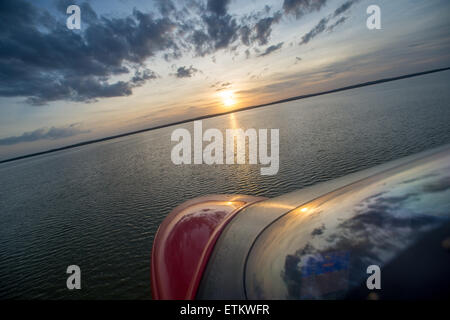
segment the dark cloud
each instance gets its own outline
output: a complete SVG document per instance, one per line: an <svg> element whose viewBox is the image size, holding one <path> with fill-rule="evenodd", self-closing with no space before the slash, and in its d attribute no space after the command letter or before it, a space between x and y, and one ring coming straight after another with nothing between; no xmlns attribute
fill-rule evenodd
<svg viewBox="0 0 450 320"><path fill-rule="evenodd" d="M211 88L216 88L216 91L221 91L229 88L233 85L232 84L231 82L223 82L223 83L219 81L212 85L211 84Z"/></svg>
<svg viewBox="0 0 450 320"><path fill-rule="evenodd" d="M169 15L177 9L172 1L173 0L156 0L156 4L160 12L163 16L167 16Z"/></svg>
<svg viewBox="0 0 450 320"><path fill-rule="evenodd" d="M212 50L210 52L226 48L235 41L238 37L238 32L239 28L236 20L229 15L223 15L218 17L213 15L203 16L203 19L207 28L207 33L209 38L210 46Z"/></svg>
<svg viewBox="0 0 450 320"><path fill-rule="evenodd" d="M266 45L270 36L272 29L272 25L279 22L282 16L281 12L277 12L274 16L264 18L258 21L255 26L255 33L254 40L256 40L257 41L259 45Z"/></svg>
<svg viewBox="0 0 450 320"><path fill-rule="evenodd" d="M192 77L196 73L200 71L192 66L191 66L188 68L184 66L180 67L179 67L174 75L178 78L188 78Z"/></svg>
<svg viewBox="0 0 450 320"><path fill-rule="evenodd" d="M266 49L264 52L259 55L260 56L265 56L270 54L282 48L282 47L284 43L285 42L281 42L276 45L272 45L267 48Z"/></svg>
<svg viewBox="0 0 450 320"><path fill-rule="evenodd" d="M335 29L334 28L343 23L346 21L348 17L343 17L339 18L336 22L331 25L327 27L327 31L331 32Z"/></svg>
<svg viewBox="0 0 450 320"><path fill-rule="evenodd" d="M229 48L239 37L239 32L241 27L231 15L224 13L219 14L215 12L206 11L201 14L200 20L196 20L191 24L184 24L184 33L186 40L188 46L192 47L197 56L204 56L208 54L212 54L219 50Z"/></svg>
<svg viewBox="0 0 450 320"><path fill-rule="evenodd" d="M249 46L251 45L251 41L250 37L252 33L252 31L250 27L246 25L245 25L240 28L240 32L241 40L244 45Z"/></svg>
<svg viewBox="0 0 450 320"><path fill-rule="evenodd" d="M89 24L94 23L98 20L98 16L89 4L90 3L85 2L80 5L80 9L82 13L83 17L83 22Z"/></svg>
<svg viewBox="0 0 450 320"><path fill-rule="evenodd" d="M267 44L270 38L272 31L273 26L281 21L283 15L281 11L274 12L271 16L270 13L271 9L268 5L263 10L251 13L251 14L243 16L240 20L240 26L239 31L241 43L245 45L250 46L256 43L256 44L261 46Z"/></svg>
<svg viewBox="0 0 450 320"><path fill-rule="evenodd" d="M270 16L271 7L265 6L261 11L253 12L240 18L239 21L227 12L227 8L228 2L224 3L217 1L210 1L207 5L207 10L200 11L200 20L193 20L191 24L184 23L184 32L188 45L192 46L197 56L204 56L208 54L212 54L219 50L228 49L234 52L240 44L249 47L256 43L258 45L266 45L271 35L273 25L280 22L282 17L282 12L276 12Z"/></svg>
<svg viewBox="0 0 450 320"><path fill-rule="evenodd" d="M136 86L140 86L142 85L149 80L157 79L158 77L156 73L149 69L145 68L144 70L137 70L136 69L135 74L131 80L131 83L133 83L135 87Z"/></svg>
<svg viewBox="0 0 450 320"><path fill-rule="evenodd" d="M299 18L303 16L308 13L315 11L319 11L327 2L327 0L284 0L283 4L283 8L286 14L292 14Z"/></svg>
<svg viewBox="0 0 450 320"><path fill-rule="evenodd" d="M355 3L359 2L359 0L348 0L335 10L334 15L334 17L336 17L340 15L350 9Z"/></svg>
<svg viewBox="0 0 450 320"><path fill-rule="evenodd" d="M129 68L136 69L148 58L159 52L167 50L178 51L173 39L174 24L166 18L154 19L151 14L145 14L135 9L130 17L122 18L98 18L87 2L81 5L89 18L84 33L68 30L65 25L65 20L61 21L54 19L46 12L39 11L29 3L21 0L5 0L0 3L0 96L10 97L21 96L27 97L30 103L41 104L56 100L91 101L103 97L126 96L132 94L132 88L142 84L147 80L154 79L147 70L138 82L136 78L126 81L110 81L113 76L126 74L130 72Z"/></svg>
<svg viewBox="0 0 450 320"><path fill-rule="evenodd" d="M312 39L321 33L327 28L327 24L329 20L328 18L322 18L316 26L303 36L301 41L299 44L301 45L306 44Z"/></svg>
<svg viewBox="0 0 450 320"><path fill-rule="evenodd" d="M230 2L230 0L208 0L207 3L207 10L214 14L218 15L219 16L225 15L227 12L227 8Z"/></svg>
<svg viewBox="0 0 450 320"><path fill-rule="evenodd" d="M66 14L66 11L69 6L75 4L79 4L75 2L77 1L65 0L54 0L55 6L58 11L63 14Z"/></svg>
<svg viewBox="0 0 450 320"><path fill-rule="evenodd" d="M35 130L31 132L26 132L19 136L14 136L0 139L0 145L11 145L18 144L24 142L32 142L40 140L53 140L70 137L76 135L91 132L88 130L83 130L80 128L80 124L71 124L70 126L64 127L60 127L42 128Z"/></svg>
<svg viewBox="0 0 450 320"><path fill-rule="evenodd" d="M189 36L188 41L193 45L194 49L196 55L200 56L204 56L209 53L213 52L213 48L210 44L210 38L206 32L202 30L194 30Z"/></svg>
<svg viewBox="0 0 450 320"><path fill-rule="evenodd" d="M349 10L353 4L359 2L359 0L348 0L343 4L336 9L333 14L326 17L322 18L316 26L303 36L301 42L298 44L302 45L306 44L314 38L325 31L331 32L339 25L344 23L349 17L341 17L333 22L331 21L335 18L337 18L345 12ZM331 22L331 25L328 24Z"/></svg>

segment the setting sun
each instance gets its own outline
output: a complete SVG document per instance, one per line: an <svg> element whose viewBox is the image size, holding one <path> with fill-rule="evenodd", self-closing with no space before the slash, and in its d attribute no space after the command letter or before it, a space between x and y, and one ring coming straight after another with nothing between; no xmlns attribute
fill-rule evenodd
<svg viewBox="0 0 450 320"><path fill-rule="evenodd" d="M236 103L236 102L233 91L223 91L219 93L220 98L221 97L223 105L226 107L230 107L235 105Z"/></svg>

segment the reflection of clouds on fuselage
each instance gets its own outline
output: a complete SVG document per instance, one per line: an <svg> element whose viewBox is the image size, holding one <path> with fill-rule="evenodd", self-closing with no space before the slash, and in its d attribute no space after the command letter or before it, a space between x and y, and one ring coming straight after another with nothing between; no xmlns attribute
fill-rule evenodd
<svg viewBox="0 0 450 320"><path fill-rule="evenodd" d="M300 250L286 256L284 267L283 278L287 286L289 298L327 299L332 298L343 298L348 290L362 284L367 277L366 269L370 265L384 266L395 258L399 252L413 245L425 233L449 221L449 207L448 200L450 196L450 176L443 176L442 173L448 172L448 168L424 174L416 178L397 182L394 175L394 184L387 177L386 182L379 185L387 189L381 192L379 188L374 188L375 193L350 206L344 206L337 210L350 208L351 212L349 219L344 219L334 226L330 223L313 228L310 239ZM327 209L322 209L317 215L326 215Z"/></svg>
<svg viewBox="0 0 450 320"><path fill-rule="evenodd" d="M446 191L450 189L450 176L448 176L436 181L435 181L428 183L423 186L423 191L426 192L441 192Z"/></svg>

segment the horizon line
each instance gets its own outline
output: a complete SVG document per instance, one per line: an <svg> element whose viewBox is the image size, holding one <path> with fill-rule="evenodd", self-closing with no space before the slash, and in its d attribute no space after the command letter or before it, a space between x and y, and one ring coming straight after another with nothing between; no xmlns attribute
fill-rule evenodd
<svg viewBox="0 0 450 320"><path fill-rule="evenodd" d="M233 113L279 104L297 100L349 90L378 84L388 82L409 78L428 74L450 70L450 66L444 68L434 69L426 71L387 78L380 79L329 90L308 94L296 96L274 101L267 103L250 106L224 112L201 116L173 122L152 127L128 132L116 135L85 141L61 147L51 149L15 157L3 160L0 160L0 164L37 156L87 145L137 134L145 132L182 124L195 121L212 118Z"/></svg>

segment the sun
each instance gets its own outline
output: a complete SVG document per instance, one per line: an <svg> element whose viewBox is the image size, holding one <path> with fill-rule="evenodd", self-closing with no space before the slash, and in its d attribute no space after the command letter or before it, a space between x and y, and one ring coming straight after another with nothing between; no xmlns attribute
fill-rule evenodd
<svg viewBox="0 0 450 320"><path fill-rule="evenodd" d="M234 93L231 91L227 90L219 93L219 95L222 100L223 105L226 107L231 107L235 105L236 103L236 99L235 101Z"/></svg>

